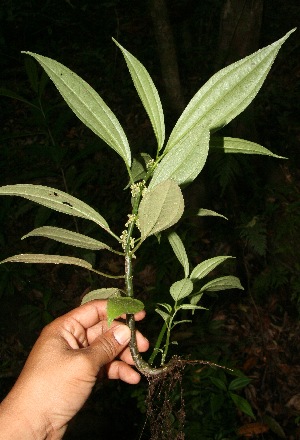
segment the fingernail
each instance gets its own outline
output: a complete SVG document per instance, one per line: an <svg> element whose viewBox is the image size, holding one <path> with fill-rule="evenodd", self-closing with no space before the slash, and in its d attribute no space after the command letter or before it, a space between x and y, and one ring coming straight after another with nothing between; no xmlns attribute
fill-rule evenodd
<svg viewBox="0 0 300 440"><path fill-rule="evenodd" d="M130 329L125 325L121 325L119 326L118 326L113 329L113 333L115 338L119 344L123 345L128 343L130 339Z"/></svg>

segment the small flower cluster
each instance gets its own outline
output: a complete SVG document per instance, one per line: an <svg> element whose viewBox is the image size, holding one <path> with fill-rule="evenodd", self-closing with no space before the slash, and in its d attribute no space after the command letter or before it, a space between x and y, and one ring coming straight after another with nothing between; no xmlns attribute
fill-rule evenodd
<svg viewBox="0 0 300 440"><path fill-rule="evenodd" d="M147 170L151 170L153 169L155 165L155 161L154 159L151 159L147 162L146 166Z"/></svg>
<svg viewBox="0 0 300 440"><path fill-rule="evenodd" d="M140 191L144 189L145 185L145 181L143 179L142 181L135 183L130 186L132 197L135 198L140 192Z"/></svg>
<svg viewBox="0 0 300 440"><path fill-rule="evenodd" d="M121 235L120 237L123 250L126 250L127 245L128 241L128 231L126 230L124 230ZM133 237L131 237L129 241L129 245L131 249L133 249L135 244L135 241Z"/></svg>

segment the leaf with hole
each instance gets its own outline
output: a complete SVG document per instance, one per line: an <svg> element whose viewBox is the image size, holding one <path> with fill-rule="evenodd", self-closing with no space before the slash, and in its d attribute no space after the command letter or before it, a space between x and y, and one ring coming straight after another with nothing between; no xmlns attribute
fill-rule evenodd
<svg viewBox="0 0 300 440"><path fill-rule="evenodd" d="M113 40L122 52L129 70L136 89L151 122L158 144L158 150L160 150L164 144L165 134L164 115L159 95L155 86L148 72L141 62L137 60L134 56L123 47L114 39Z"/></svg>
<svg viewBox="0 0 300 440"><path fill-rule="evenodd" d="M184 245L182 241L176 232L173 231L168 234L168 239L173 250L177 258L182 265L184 269L186 279L189 275L189 263L186 251Z"/></svg>
<svg viewBox="0 0 300 440"><path fill-rule="evenodd" d="M82 234L65 229L61 228L48 226L37 228L22 237L24 239L30 237L37 236L49 238L65 244L82 248L93 250L98 250L105 249L109 250L110 248L109 246L99 241Z"/></svg>
<svg viewBox="0 0 300 440"><path fill-rule="evenodd" d="M63 213L91 220L109 232L111 231L105 219L97 212L87 204L72 196L64 192L57 189L41 185L25 184L17 184L15 185L8 185L0 187L0 195L19 196L47 207Z"/></svg>
<svg viewBox="0 0 300 440"><path fill-rule="evenodd" d="M120 297L121 295L121 291L117 288L100 288L102 289L97 289L89 292L82 298L81 305L93 300L104 300L110 298L116 297Z"/></svg>
<svg viewBox="0 0 300 440"><path fill-rule="evenodd" d="M114 319L124 314L134 314L144 309L144 304L140 301L136 299L127 297L112 297L108 299L107 308L108 325L110 325Z"/></svg>
<svg viewBox="0 0 300 440"><path fill-rule="evenodd" d="M66 102L79 119L98 136L103 140L121 156L129 169L131 162L131 154L127 138L119 122L114 114L94 89L85 81L72 71L59 62L44 56L30 52L22 52L35 58L47 73Z"/></svg>
<svg viewBox="0 0 300 440"><path fill-rule="evenodd" d="M151 190L148 190L141 201L138 212L139 224L141 235L143 240L147 237L170 227L176 223L182 216L184 209L184 202L181 190L175 182L171 180L168 180L161 183Z"/></svg>

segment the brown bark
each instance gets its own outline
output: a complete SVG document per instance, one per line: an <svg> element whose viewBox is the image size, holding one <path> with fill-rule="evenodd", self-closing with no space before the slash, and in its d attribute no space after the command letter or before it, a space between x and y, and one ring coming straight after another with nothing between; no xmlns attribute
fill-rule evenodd
<svg viewBox="0 0 300 440"><path fill-rule="evenodd" d="M176 51L175 46L174 38L169 18L169 16L165 0L150 0L150 10L153 23L153 27L157 43L157 45L160 61L162 75L168 100L171 107L178 115L183 111L185 104L180 82Z"/></svg>

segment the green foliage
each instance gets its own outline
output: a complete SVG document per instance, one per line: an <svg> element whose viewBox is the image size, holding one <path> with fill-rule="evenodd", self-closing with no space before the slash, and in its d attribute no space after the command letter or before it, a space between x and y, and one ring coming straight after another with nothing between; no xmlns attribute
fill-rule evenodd
<svg viewBox="0 0 300 440"><path fill-rule="evenodd" d="M145 67L116 41L124 56L135 86L151 122L157 143L155 160L145 152L133 161L130 147L125 133L116 116L94 89L80 77L63 65L49 58L30 52L24 52L38 61L53 82L65 101L79 119L123 159L129 179L132 206L121 236L112 230L105 219L92 207L67 193L47 186L22 184L0 187L0 195L17 195L46 207L72 216L90 220L116 240L113 246L76 232L49 226L35 229L24 237L43 236L66 244L93 250L105 250L122 256L125 261L125 274L118 276L100 273L86 260L73 257L37 254L23 254L7 258L0 263L11 262L73 264L110 278L124 278L125 283L124 292L115 288L93 290L83 301L107 297L109 322L123 314L127 314L132 335L135 331L133 314L144 307L143 303L135 298L133 278L133 262L140 247L152 234L159 237L165 230L174 253L184 270L184 278L171 283L170 294L172 303L159 303L157 310L165 322L155 348L155 355L162 349L162 363L164 367L170 343L170 334L174 327L188 320L186 314L203 308L199 303L204 293L232 289L244 289L236 276L224 276L207 281L203 279L230 256L214 257L201 263L191 270L186 250L179 235L169 229L177 224L184 212L184 200L181 188L193 182L205 165L210 148L223 149L225 153L241 153L267 155L279 158L262 146L241 139L215 138L211 135L228 123L248 106L260 89L281 46L293 31L289 31L283 38L247 57L217 72L194 96L178 120L164 148L165 131L163 111L157 90ZM137 352L136 342L133 334L131 348L138 369L147 374L157 374L156 370L145 363ZM244 411L248 410L246 403L234 393L237 382L222 385L234 403ZM43 89L35 67L29 66L28 75L33 89L39 95ZM212 211L201 209L197 215L220 215ZM180 318L175 322L178 313Z"/></svg>

